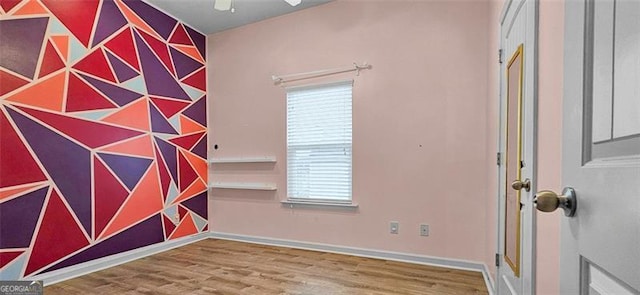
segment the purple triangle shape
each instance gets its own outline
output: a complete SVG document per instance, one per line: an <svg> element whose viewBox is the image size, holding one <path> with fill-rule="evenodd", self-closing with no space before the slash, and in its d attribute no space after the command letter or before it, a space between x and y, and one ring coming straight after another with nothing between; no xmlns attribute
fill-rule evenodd
<svg viewBox="0 0 640 295"><path fill-rule="evenodd" d="M139 75L136 71L129 66L118 58L107 51L104 51L107 53L107 57L114 70L119 82L121 83L126 81Z"/></svg>
<svg viewBox="0 0 640 295"><path fill-rule="evenodd" d="M151 123L151 128L152 132L172 134L178 134L178 133L162 114L158 111L154 105L150 103L149 106L150 115Z"/></svg>
<svg viewBox="0 0 640 295"><path fill-rule="evenodd" d="M42 164L76 215L87 232L91 234L91 153L83 147L11 109L7 108L7 110Z"/></svg>
<svg viewBox="0 0 640 295"><path fill-rule="evenodd" d="M178 183L177 164L177 154L176 147L171 144L160 139L155 137L156 144L162 155L164 159L169 171L172 176L175 183Z"/></svg>
<svg viewBox="0 0 640 295"><path fill-rule="evenodd" d="M0 66L13 71L30 79L34 78L37 65L48 22L48 18L36 18L16 19L0 20L0 54Z"/></svg>
<svg viewBox="0 0 640 295"><path fill-rule="evenodd" d="M113 0L104 0L101 10L93 40L92 47L94 47L101 42L124 26L128 23L116 5Z"/></svg>
<svg viewBox="0 0 640 295"><path fill-rule="evenodd" d="M113 171L124 184L131 190L133 190L146 171L152 161L151 159L140 158L128 156L99 153L98 154Z"/></svg>
<svg viewBox="0 0 640 295"><path fill-rule="evenodd" d="M174 18L171 17L151 6L143 1L135 0L124 0L123 2L130 8L148 24L159 34L166 40L168 39L174 28L177 22Z"/></svg>
<svg viewBox="0 0 640 295"><path fill-rule="evenodd" d="M207 136L205 133L205 135L190 151L199 156L203 159L207 159Z"/></svg>
<svg viewBox="0 0 640 295"><path fill-rule="evenodd" d="M118 234L96 244L56 264L41 272L44 273L85 262L115 254L120 253L158 243L163 242L164 238L161 218L161 214L157 214Z"/></svg>
<svg viewBox="0 0 640 295"><path fill-rule="evenodd" d="M137 31L135 34L135 38L138 50L142 71L147 86L148 94L174 98L191 101L190 97L188 95L164 66L142 39Z"/></svg>
<svg viewBox="0 0 640 295"><path fill-rule="evenodd" d="M89 83L95 87L113 101L120 106L123 106L143 96L143 95L133 91L126 89L120 87L106 82L101 81L79 73L78 74Z"/></svg>
<svg viewBox="0 0 640 295"><path fill-rule="evenodd" d="M196 31L188 26L184 25L184 27L194 43L194 44L200 53L202 57L206 58L206 37L202 34Z"/></svg>
<svg viewBox="0 0 640 295"><path fill-rule="evenodd" d="M204 65L188 56L180 52L172 47L170 47L170 51L179 80L190 74L196 70L204 66Z"/></svg>
<svg viewBox="0 0 640 295"><path fill-rule="evenodd" d="M203 126L207 127L206 112L206 96L201 97L201 98L186 109L184 110L182 114L194 120Z"/></svg>
<svg viewBox="0 0 640 295"><path fill-rule="evenodd" d="M207 195L207 192L206 191L194 197L189 199L181 203L183 205L200 216L206 220L208 219Z"/></svg>
<svg viewBox="0 0 640 295"><path fill-rule="evenodd" d="M2 225L2 229L0 232L0 249L13 248L25 248L29 247L49 187L48 186L35 191L5 202L0 203L0 225Z"/></svg>

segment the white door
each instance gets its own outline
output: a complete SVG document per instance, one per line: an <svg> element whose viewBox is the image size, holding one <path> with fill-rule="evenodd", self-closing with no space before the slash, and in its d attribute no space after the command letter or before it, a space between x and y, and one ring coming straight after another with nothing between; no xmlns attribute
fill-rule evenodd
<svg viewBox="0 0 640 295"><path fill-rule="evenodd" d="M577 197L577 209L574 217L563 218L561 232L561 294L640 294L640 0L571 0L566 2L565 15L565 64L563 110L563 186L573 188Z"/></svg>
<svg viewBox="0 0 640 295"><path fill-rule="evenodd" d="M535 190L536 160L536 115L537 93L536 56L537 0L513 0L506 2L501 19L501 81L500 116L499 193L499 234L497 284L498 294L534 294L535 271L533 248L535 237L535 212L532 201Z"/></svg>

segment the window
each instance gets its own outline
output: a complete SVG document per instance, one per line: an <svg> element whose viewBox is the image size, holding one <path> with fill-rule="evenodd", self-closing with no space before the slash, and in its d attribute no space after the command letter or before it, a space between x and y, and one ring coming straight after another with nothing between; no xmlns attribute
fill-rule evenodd
<svg viewBox="0 0 640 295"><path fill-rule="evenodd" d="M289 200L308 201L320 201L340 203L351 203L352 193L352 81L313 86L293 87L287 89L287 180L288 196Z"/></svg>

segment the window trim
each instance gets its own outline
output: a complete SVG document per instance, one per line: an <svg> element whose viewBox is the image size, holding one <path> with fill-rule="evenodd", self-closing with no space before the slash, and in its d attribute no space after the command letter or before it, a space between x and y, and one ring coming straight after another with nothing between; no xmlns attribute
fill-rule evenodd
<svg viewBox="0 0 640 295"><path fill-rule="evenodd" d="M287 193L286 200L281 200L281 205L289 207L293 209L295 207L325 207L349 209L358 209L359 205L354 201L353 194L353 136L352 134L351 149L351 155L350 180L351 192L348 200L339 200L327 198L301 198L289 197L289 172L287 168L285 175L286 179ZM349 83L351 84L351 106L352 110L351 117L351 124L352 122L351 132L353 132L353 101L354 79L348 79L346 80L342 80L322 83L318 83L299 85L284 87L287 95L291 91L309 90L322 87L328 87L341 85ZM285 122L285 144L287 163L288 168L289 147L286 141L287 141L288 124ZM285 121L288 120L288 112L285 112ZM288 108L288 100L285 103Z"/></svg>
<svg viewBox="0 0 640 295"><path fill-rule="evenodd" d="M309 200L297 198L289 198L286 200L282 200L281 203L283 205L291 207L289 208L300 207L329 207L351 209L356 209L360 206L352 200L348 201L328 200L309 199Z"/></svg>

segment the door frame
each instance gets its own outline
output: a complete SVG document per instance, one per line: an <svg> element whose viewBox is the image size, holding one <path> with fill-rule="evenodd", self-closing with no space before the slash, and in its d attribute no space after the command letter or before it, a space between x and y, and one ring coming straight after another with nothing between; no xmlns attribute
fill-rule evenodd
<svg viewBox="0 0 640 295"><path fill-rule="evenodd" d="M522 229L520 250L521 254L519 271L525 294L535 294L536 270L536 210L533 206L533 197L537 189L537 160L538 92L538 41L539 7L538 0L506 0L503 6L499 21L499 46L500 50L499 93L498 108L499 112L498 141L498 155L500 164L497 169L498 189L496 201L497 211L496 259L497 265L495 281L496 294L510 294L505 290L501 290L501 268L509 268L503 256L504 250L504 242L502 238L505 209L503 202L503 195L506 194L505 188L506 174L504 170L505 149L506 145L505 138L506 100L506 67L511 57L511 52L504 52L503 35L503 29L509 13L512 9L521 10L523 5L533 5L532 9L528 10L526 30L527 36L532 36L531 41L524 45L525 81L529 72L532 76L530 83L524 83L524 93L530 92L530 99L524 102L522 112L526 113L525 109L529 110L532 117L528 126L523 119L523 155L528 141L530 146L529 155L530 163L525 163L531 171L530 176L531 184L530 192L522 192L521 201L529 212L523 216L531 218L527 223L521 222L521 224L529 224L530 228ZM524 137L531 133L531 138Z"/></svg>

